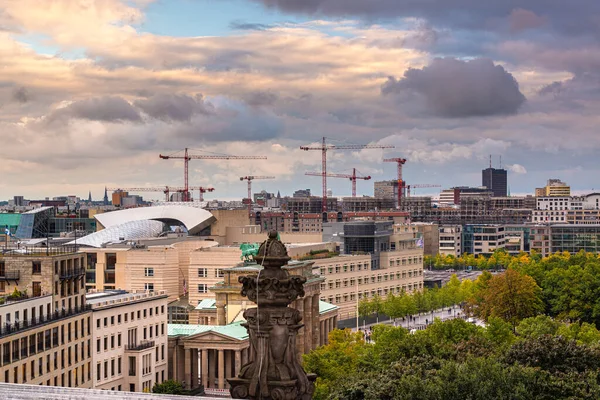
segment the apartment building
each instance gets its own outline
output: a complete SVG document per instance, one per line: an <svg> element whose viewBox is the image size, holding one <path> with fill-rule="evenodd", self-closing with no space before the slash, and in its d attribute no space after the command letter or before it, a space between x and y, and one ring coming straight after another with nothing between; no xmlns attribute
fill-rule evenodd
<svg viewBox="0 0 600 400"><path fill-rule="evenodd" d="M551 227L547 225L536 225L531 227L530 231L531 235L530 249L535 251L539 253L544 257L550 255L552 250L551 245Z"/></svg>
<svg viewBox="0 0 600 400"><path fill-rule="evenodd" d="M0 381L7 383L24 383L37 385L92 388L91 371L91 313L85 302L85 257L71 249L30 249L24 249L0 256Z"/></svg>
<svg viewBox="0 0 600 400"><path fill-rule="evenodd" d="M145 291L132 293L121 291L106 291L88 293L87 303L92 308L92 359L94 372L92 377L93 387L113 391L150 392L154 384L163 382L168 379L167 362L168 358L167 307L167 294L163 291L149 292Z"/></svg>
<svg viewBox="0 0 600 400"><path fill-rule="evenodd" d="M339 306L340 319L355 318L357 299L370 298L376 295L384 297L389 293L397 294L403 291L408 292L423 289L423 249L419 242L420 236L417 227L409 225L395 225L385 222L350 222L345 227L344 244L345 254L331 258L314 260L313 270L326 280L321 283L321 300Z"/></svg>

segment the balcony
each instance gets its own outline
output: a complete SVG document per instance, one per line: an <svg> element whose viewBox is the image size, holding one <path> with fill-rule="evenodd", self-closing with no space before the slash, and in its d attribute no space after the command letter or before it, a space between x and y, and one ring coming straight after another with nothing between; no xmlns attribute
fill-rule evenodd
<svg viewBox="0 0 600 400"><path fill-rule="evenodd" d="M61 280L65 280L74 279L85 275L86 271L84 268L74 268L72 269L64 269L66 270L61 269L59 276L60 281Z"/></svg>
<svg viewBox="0 0 600 400"><path fill-rule="evenodd" d="M16 281L20 280L20 271L7 271L0 275L0 281Z"/></svg>
<svg viewBox="0 0 600 400"><path fill-rule="evenodd" d="M80 307L67 309L66 310L56 311L52 314L25 321L20 321L12 323L8 323L0 326L0 338L17 333L22 330L35 327L70 317L90 311L92 307L89 305L85 305Z"/></svg>
<svg viewBox="0 0 600 400"><path fill-rule="evenodd" d="M128 351L140 351L155 347L155 341L143 341L137 344L128 344L125 346L125 350Z"/></svg>

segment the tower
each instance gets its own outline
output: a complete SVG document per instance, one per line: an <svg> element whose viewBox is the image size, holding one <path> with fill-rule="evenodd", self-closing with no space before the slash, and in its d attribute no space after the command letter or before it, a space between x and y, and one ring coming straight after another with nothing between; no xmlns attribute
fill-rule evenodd
<svg viewBox="0 0 600 400"><path fill-rule="evenodd" d="M103 203L105 206L109 205L109 202L107 192L107 188L105 187L104 197L103 199Z"/></svg>

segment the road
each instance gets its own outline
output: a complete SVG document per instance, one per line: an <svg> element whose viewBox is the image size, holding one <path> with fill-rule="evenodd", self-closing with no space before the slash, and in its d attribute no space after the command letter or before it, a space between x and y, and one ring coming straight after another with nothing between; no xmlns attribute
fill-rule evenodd
<svg viewBox="0 0 600 400"><path fill-rule="evenodd" d="M383 324L397 326L401 326L408 329L424 329L427 325L432 323L435 318L439 318L443 321L456 318L465 318L465 315L462 309L458 306L450 307L451 312L448 312L449 308L446 308L431 312L419 315L414 315L412 319L406 318L403 320L401 319L385 321L381 321L380 323L366 324L360 326L360 329L363 330L379 324ZM351 330L356 331L356 326Z"/></svg>

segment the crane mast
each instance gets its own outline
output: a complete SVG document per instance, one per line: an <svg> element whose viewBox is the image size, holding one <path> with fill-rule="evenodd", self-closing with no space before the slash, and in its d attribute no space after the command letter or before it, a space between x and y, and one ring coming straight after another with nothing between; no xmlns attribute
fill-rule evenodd
<svg viewBox="0 0 600 400"><path fill-rule="evenodd" d="M327 212L327 150L350 150L373 149L382 149L395 148L395 146L367 145L328 145L326 142L326 137L323 137L320 146L300 146L301 150L309 151L314 150L322 152L322 166L321 170L322 174L322 211L323 213Z"/></svg>

